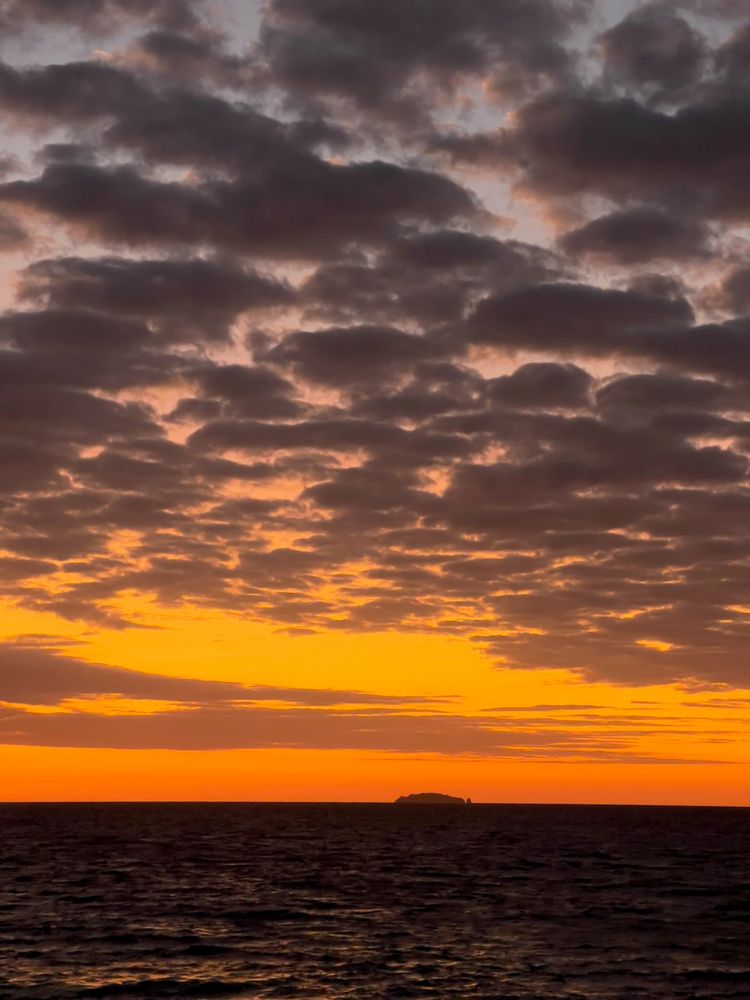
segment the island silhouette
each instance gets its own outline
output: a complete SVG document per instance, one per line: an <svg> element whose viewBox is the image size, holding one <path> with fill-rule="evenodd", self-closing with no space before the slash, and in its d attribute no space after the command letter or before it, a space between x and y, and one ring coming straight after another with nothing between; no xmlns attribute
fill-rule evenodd
<svg viewBox="0 0 750 1000"><path fill-rule="evenodd" d="M464 805L471 804L471 798L466 799L441 793L427 792L423 792L400 796L395 800L395 804L423 804L427 805L438 804Z"/></svg>

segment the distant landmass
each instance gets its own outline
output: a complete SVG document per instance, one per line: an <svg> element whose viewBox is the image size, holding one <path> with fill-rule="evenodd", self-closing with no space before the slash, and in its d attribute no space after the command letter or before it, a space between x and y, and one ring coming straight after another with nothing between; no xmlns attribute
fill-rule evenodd
<svg viewBox="0 0 750 1000"><path fill-rule="evenodd" d="M466 801L462 798L440 793L425 792L401 796L395 800L395 804L450 804L459 805L471 804L471 799L467 798Z"/></svg>

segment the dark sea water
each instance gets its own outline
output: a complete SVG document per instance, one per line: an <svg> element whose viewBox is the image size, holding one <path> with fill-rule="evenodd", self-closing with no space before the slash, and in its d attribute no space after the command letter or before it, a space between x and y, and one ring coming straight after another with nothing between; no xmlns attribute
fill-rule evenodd
<svg viewBox="0 0 750 1000"><path fill-rule="evenodd" d="M75 998L320 998L495 997L510 1000L677 1000L681 998L750 998L750 810L534 806L233 805L17 805L0 807L0 998L68 1000Z"/></svg>

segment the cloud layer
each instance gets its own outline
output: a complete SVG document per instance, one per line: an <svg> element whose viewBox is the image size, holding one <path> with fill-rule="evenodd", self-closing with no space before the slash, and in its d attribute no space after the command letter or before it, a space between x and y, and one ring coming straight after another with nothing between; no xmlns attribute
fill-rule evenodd
<svg viewBox="0 0 750 1000"><path fill-rule="evenodd" d="M684 758L651 754L643 742L654 732L655 719L642 711L613 712L605 706L558 704L488 709L483 714L461 715L451 696L423 698L320 688L306 689L250 685L162 676L85 662L22 643L0 645L0 742L7 745L156 750L211 750L277 748L372 751L554 761L701 763L694 755ZM684 731L684 719L658 719L659 738L678 742ZM717 699L717 705L698 703L696 707L726 711L721 723L728 732L734 728L733 703ZM717 725L709 713L709 726Z"/></svg>
<svg viewBox="0 0 750 1000"><path fill-rule="evenodd" d="M259 9L259 36L243 38L198 1L67 3L63 38L59 3L5 0L0 96L12 150L0 178L0 246L15 293L0 321L0 588L8 602L98 626L124 628L140 623L125 594L173 607L217 609L300 631L429 630L466 638L504 667L567 669L618 683L746 683L750 611L750 272L747 267L750 76L750 27L732 5L635 5L606 27L575 0L465 1L273 0ZM37 702L33 690L69 697L107 693L201 704L168 724L229 711L224 700L264 700L258 692L141 677L15 652L4 660L0 698L9 704ZM62 713L44 738L65 743L69 726L100 723ZM496 737L467 722L465 746L490 751ZM449 745L437 715L419 749ZM320 719L302 691L297 725ZM408 727L378 745L406 750ZM145 717L134 744L155 746ZM165 745L184 746L186 738L165 725ZM50 717L38 713L24 723L51 727Z"/></svg>

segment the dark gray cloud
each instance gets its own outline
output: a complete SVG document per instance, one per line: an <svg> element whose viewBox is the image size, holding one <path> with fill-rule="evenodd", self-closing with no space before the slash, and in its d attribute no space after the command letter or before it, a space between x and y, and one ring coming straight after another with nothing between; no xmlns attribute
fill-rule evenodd
<svg viewBox="0 0 750 1000"><path fill-rule="evenodd" d="M295 297L285 284L229 261L200 259L134 260L122 257L91 259L68 257L36 261L24 271L21 291L23 298L51 309L85 309L109 315L130 316L151 322L159 333L167 339L186 342L221 340L226 338L230 325L240 314L272 307L290 305Z"/></svg>
<svg viewBox="0 0 750 1000"><path fill-rule="evenodd" d="M604 383L595 396L598 406L606 410L631 412L641 419L646 418L655 411L676 410L692 413L724 408L732 408L735 401L724 385L715 381L672 375L640 374L621 377ZM750 405L750 399L744 399L744 407ZM737 403L743 402L738 398Z"/></svg>
<svg viewBox="0 0 750 1000"><path fill-rule="evenodd" d="M312 319L371 324L375 321L437 327L461 320L477 298L493 289L511 288L523 283L558 273L552 255L534 247L459 230L438 230L410 234L385 247L377 256L357 259L337 260L319 267L302 286L300 295Z"/></svg>
<svg viewBox="0 0 750 1000"><path fill-rule="evenodd" d="M709 92L674 111L659 110L630 97L581 90L544 95L520 108L513 127L486 133L444 135L433 140L434 149L446 152L458 163L487 165L516 176L520 185L542 198L595 195L626 203L633 198L719 219L747 219L750 203L744 181L750 160L750 147L742 123L747 116L748 100L746 90L740 87Z"/></svg>
<svg viewBox="0 0 750 1000"><path fill-rule="evenodd" d="M260 359L291 369L295 374L303 378L333 386L351 387L365 381L390 382L415 363L437 354L435 346L421 337L388 327L361 326L352 328L339 328L290 334L270 349L260 352Z"/></svg>
<svg viewBox="0 0 750 1000"><path fill-rule="evenodd" d="M318 119L281 121L269 116L250 103L231 100L190 86L190 82L176 81L102 61L83 61L21 68L0 62L0 105L19 126L32 120L37 128L52 130L64 122L70 131L74 128L96 130L99 150L129 150L146 159L223 171L241 168L254 176L271 168L315 169L316 159L312 151L319 146L339 150L351 142L346 131L333 123ZM97 159L93 144L70 141L47 144L37 155L43 161L89 161Z"/></svg>
<svg viewBox="0 0 750 1000"><path fill-rule="evenodd" d="M221 36L208 30L198 31L194 29L190 33L171 30L157 29L146 33L138 41L136 51L152 68L174 78L188 81L197 77L231 85L240 81L245 61L240 57L230 55L224 50Z"/></svg>
<svg viewBox="0 0 750 1000"><path fill-rule="evenodd" d="M565 234L560 241L561 250L571 254L598 257L621 265L636 264L659 259L700 257L709 255L709 232L703 224L688 217L646 207L622 210L601 217Z"/></svg>
<svg viewBox="0 0 750 1000"><path fill-rule="evenodd" d="M491 399L499 405L522 409L576 409L587 406L593 380L587 372L575 365L550 362L537 362L521 366L511 375L501 376L490 381L488 386Z"/></svg>
<svg viewBox="0 0 750 1000"><path fill-rule="evenodd" d="M30 242L29 236L25 229L12 217L5 215L0 215L0 252L10 252L25 248Z"/></svg>
<svg viewBox="0 0 750 1000"><path fill-rule="evenodd" d="M721 293L722 304L732 313L746 315L750 312L750 268L741 267L732 271L722 282Z"/></svg>
<svg viewBox="0 0 750 1000"><path fill-rule="evenodd" d="M397 386L367 386L366 381L361 379L361 391L355 392L351 410L358 415L377 419L419 422L446 414L458 412L474 412L483 408L486 402L488 383L470 368L447 361L433 360L415 364L409 378L400 380Z"/></svg>
<svg viewBox="0 0 750 1000"><path fill-rule="evenodd" d="M233 365L206 365L187 372L187 377L193 381L200 396L182 399L172 415L173 419L195 418L204 420L211 417L265 418L294 417L304 414L304 407L294 399L295 387L291 382L266 367L258 366Z"/></svg>
<svg viewBox="0 0 750 1000"><path fill-rule="evenodd" d="M7 312L0 320L0 384L18 389L47 387L99 389L113 391L131 386L158 385L173 379L187 363L178 357L158 350L147 325L138 320L85 310L63 309L42 309L25 312Z"/></svg>
<svg viewBox="0 0 750 1000"><path fill-rule="evenodd" d="M518 289L502 295L488 297L480 302L470 322L476 341L514 349L547 350L562 352L581 350L596 355L607 355L616 352L629 336L636 340L638 335L650 331L661 332L690 325L693 312L685 299L656 295L635 290L618 290L573 283L546 283Z"/></svg>
<svg viewBox="0 0 750 1000"><path fill-rule="evenodd" d="M687 20L673 12L667 4L651 3L632 12L616 25L601 35L598 40L603 52L604 71L617 82L638 87L650 86L663 91L675 90L692 83L700 76L708 51L707 42Z"/></svg>
<svg viewBox="0 0 750 1000"><path fill-rule="evenodd" d="M20 69L5 63L0 64L0 102L7 113L36 118L52 126L61 122L91 122L103 117L127 115L146 104L149 94L148 88L128 72L101 62L73 62Z"/></svg>
<svg viewBox="0 0 750 1000"><path fill-rule="evenodd" d="M331 101L346 102L360 113L407 123L424 122L433 112L429 91L448 94L464 82L489 77L489 86L497 91L518 93L562 78L568 69L569 56L562 45L585 6L572 0L501 0L490 4L481 0L465 0L459 5L446 0L383 0L375 11L366 0L273 0L267 10L259 47L261 79L294 96L297 103L314 107Z"/></svg>
<svg viewBox="0 0 750 1000"><path fill-rule="evenodd" d="M44 212L83 231L95 239L124 244L168 247L205 246L227 251L264 253L274 257L308 258L327 255L351 245L378 243L393 237L401 225L418 223L437 224L476 215L475 205L468 193L450 180L432 172L379 161L338 165L312 159L289 163L258 180L241 176L235 180L207 181L196 186L151 179L131 167L103 167L70 163L51 164L37 179L13 181L0 185L0 201Z"/></svg>
<svg viewBox="0 0 750 1000"><path fill-rule="evenodd" d="M720 48L716 54L716 61L719 69L731 83L738 83L745 86L750 78L750 23L747 23L736 31Z"/></svg>
<svg viewBox="0 0 750 1000"><path fill-rule="evenodd" d="M63 0L4 0L0 6L0 22L9 28L30 27L47 24L67 27L74 26L91 33L106 33L116 30L126 18L140 18L174 28L192 27L195 23L195 13L201 5L201 0Z"/></svg>

